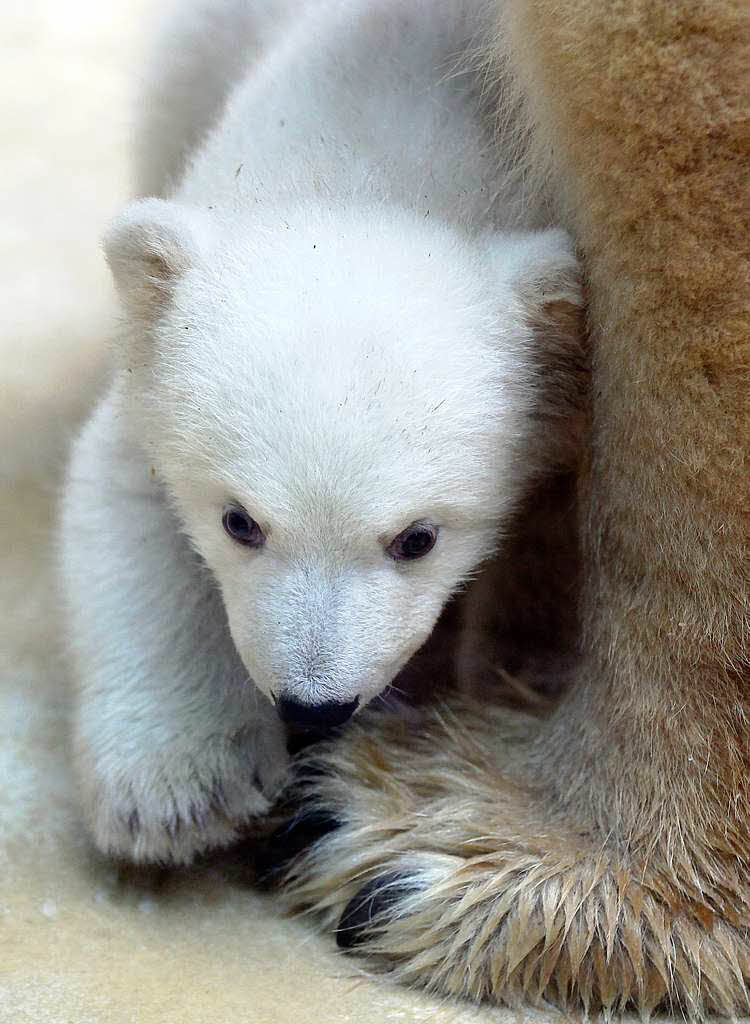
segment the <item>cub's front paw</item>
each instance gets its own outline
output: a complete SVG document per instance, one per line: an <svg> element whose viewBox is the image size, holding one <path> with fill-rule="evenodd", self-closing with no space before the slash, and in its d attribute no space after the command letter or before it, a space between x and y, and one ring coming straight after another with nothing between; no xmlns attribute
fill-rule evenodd
<svg viewBox="0 0 750 1024"><path fill-rule="evenodd" d="M198 749L144 751L138 758L121 759L112 754L95 762L83 751L81 773L87 822L97 846L104 854L140 863L186 864L207 850L227 846L238 839L249 822L265 814L287 778L285 752L276 744L260 744L256 731L243 730L230 737L210 737Z"/></svg>

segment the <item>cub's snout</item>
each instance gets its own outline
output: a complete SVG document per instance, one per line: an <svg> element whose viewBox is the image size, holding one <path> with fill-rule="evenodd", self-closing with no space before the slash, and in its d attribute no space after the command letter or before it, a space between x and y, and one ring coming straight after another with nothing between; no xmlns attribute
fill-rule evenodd
<svg viewBox="0 0 750 1024"><path fill-rule="evenodd" d="M325 730L342 725L349 719L357 708L360 702L359 695L349 702L327 701L320 703L305 703L283 695L276 702L278 712L282 720L288 725L319 730Z"/></svg>

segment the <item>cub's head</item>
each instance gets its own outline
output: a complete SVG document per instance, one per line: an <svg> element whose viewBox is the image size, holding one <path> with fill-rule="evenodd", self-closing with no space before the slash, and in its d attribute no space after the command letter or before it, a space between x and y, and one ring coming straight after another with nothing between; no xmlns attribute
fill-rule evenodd
<svg viewBox="0 0 750 1024"><path fill-rule="evenodd" d="M290 719L341 721L384 689L429 635L445 602L496 546L499 526L541 461L559 457L558 436L568 428L567 393L555 404L544 357L560 382L580 363L579 286L570 244L560 231L463 239L449 229L379 209L344 216L307 208L238 219L150 199L131 206L110 231L105 248L129 319L123 342L123 380L144 446L170 494L181 524L221 587L233 640L255 685L277 700Z"/></svg>

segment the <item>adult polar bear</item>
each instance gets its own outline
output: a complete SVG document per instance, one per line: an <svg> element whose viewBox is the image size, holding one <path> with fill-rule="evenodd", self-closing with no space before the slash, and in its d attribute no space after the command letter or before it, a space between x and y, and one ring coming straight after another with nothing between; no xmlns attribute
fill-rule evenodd
<svg viewBox="0 0 750 1024"><path fill-rule="evenodd" d="M456 74L456 60L488 26L484 4L446 0L318 0L295 7L293 19L282 4L206 0L178 6L161 45L153 90L144 101L141 186L164 195L132 203L111 229L105 244L126 314L113 383L74 447L63 509L62 558L78 687L75 739L84 809L97 844L108 853L143 860L189 861L199 851L231 841L245 822L263 812L283 781L286 759L279 716L296 723L338 725L385 688L429 635L447 599L495 548L499 527L538 468L557 459L561 420L569 423L581 360L579 276L570 241L559 228L527 230L544 219L541 207L519 202L520 180L496 166L491 118L477 74Z"/></svg>
<svg viewBox="0 0 750 1024"><path fill-rule="evenodd" d="M554 192L587 257L595 348L592 444L581 486L582 530L586 560L584 660L572 691L547 721L539 722L499 709L479 715L457 703L452 726L430 715L418 745L392 720L373 718L322 757L332 772L315 776L307 795L339 823L294 868L292 898L326 908L332 923L345 913L344 945L352 939L401 979L451 993L502 1000L548 999L577 1008L678 1005L691 1015L747 1012L750 815L747 725L748 707L747 452L748 204L739 184L746 125L748 13L743 3L654 0L614 6L606 0L507 0L497 43L504 72L517 86L529 124L532 168L549 170Z"/></svg>

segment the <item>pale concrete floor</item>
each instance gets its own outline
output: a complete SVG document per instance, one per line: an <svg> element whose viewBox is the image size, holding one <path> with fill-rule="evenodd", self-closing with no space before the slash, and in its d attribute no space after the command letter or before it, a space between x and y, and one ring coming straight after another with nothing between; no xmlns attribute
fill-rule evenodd
<svg viewBox="0 0 750 1024"><path fill-rule="evenodd" d="M463 1024L519 1019L515 1015L445 1004L361 977L308 922L283 920L272 898L258 896L220 864L172 878L160 890L120 881L112 867L90 855L80 828L66 750L67 683L58 656L58 621L52 562L55 537L54 498L69 437L92 400L105 371L106 340L114 318L112 290L98 244L103 225L127 196L128 97L136 75L137 34L156 4L142 0L5 0L0 15L0 262L0 814L0 1023L75 1024L130 1022L316 1024L347 1022L441 1022Z"/></svg>

